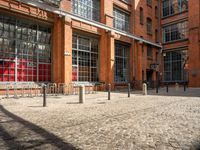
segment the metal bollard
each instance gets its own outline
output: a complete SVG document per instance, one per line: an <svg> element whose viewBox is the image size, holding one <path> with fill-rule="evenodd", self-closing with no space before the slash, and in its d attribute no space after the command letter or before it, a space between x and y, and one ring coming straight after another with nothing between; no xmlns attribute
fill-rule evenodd
<svg viewBox="0 0 200 150"><path fill-rule="evenodd" d="M111 100L111 84L108 84L108 100Z"/></svg>
<svg viewBox="0 0 200 150"><path fill-rule="evenodd" d="M168 88L168 84L167 82L166 89L167 94L169 90Z"/></svg>
<svg viewBox="0 0 200 150"><path fill-rule="evenodd" d="M128 83L128 97L130 97L130 83Z"/></svg>
<svg viewBox="0 0 200 150"><path fill-rule="evenodd" d="M46 107L46 85L43 85L43 107Z"/></svg>
<svg viewBox="0 0 200 150"><path fill-rule="evenodd" d="M85 104L85 86L83 85L82 84L79 88L79 103L83 104L84 102Z"/></svg>
<svg viewBox="0 0 200 150"><path fill-rule="evenodd" d="M145 83L143 83L143 95L147 95L147 84Z"/></svg>
<svg viewBox="0 0 200 150"><path fill-rule="evenodd" d="M184 93L186 90L186 83L184 83Z"/></svg>
<svg viewBox="0 0 200 150"><path fill-rule="evenodd" d="M158 93L158 84L156 87L156 93Z"/></svg>

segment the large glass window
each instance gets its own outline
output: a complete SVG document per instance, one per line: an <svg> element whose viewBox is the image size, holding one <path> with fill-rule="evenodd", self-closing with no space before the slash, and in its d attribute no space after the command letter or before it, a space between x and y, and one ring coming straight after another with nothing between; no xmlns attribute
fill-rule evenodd
<svg viewBox="0 0 200 150"><path fill-rule="evenodd" d="M130 53L129 48L130 50L129 46L124 45L119 43L115 43L115 82L128 82L129 80L129 51Z"/></svg>
<svg viewBox="0 0 200 150"><path fill-rule="evenodd" d="M113 17L113 22L114 28L124 31L129 32L130 30L130 17L129 13L127 13L117 8L114 8L113 13L114 19Z"/></svg>
<svg viewBox="0 0 200 150"><path fill-rule="evenodd" d="M98 69L99 63L98 59L99 43L98 39L92 38L87 37L78 35L73 35L73 49L72 54L73 52L72 59L72 65L73 63L72 70L72 81L77 82L97 82L98 80Z"/></svg>
<svg viewBox="0 0 200 150"><path fill-rule="evenodd" d="M100 0L72 0L72 9L73 13L82 17L92 20L96 21L100 21Z"/></svg>
<svg viewBox="0 0 200 150"><path fill-rule="evenodd" d="M188 10L188 0L163 0L162 2L162 6L163 14L162 12L163 17L169 16L175 14L180 13L184 11Z"/></svg>
<svg viewBox="0 0 200 150"><path fill-rule="evenodd" d="M53 6L59 7L60 5L61 0L39 0L37 1L42 2L50 5Z"/></svg>
<svg viewBox="0 0 200 150"><path fill-rule="evenodd" d="M187 39L188 37L188 21L183 21L185 22L182 22L175 24L170 25L163 28L163 41L164 43L168 42L173 41L184 39Z"/></svg>
<svg viewBox="0 0 200 150"><path fill-rule="evenodd" d="M187 50L178 50L180 51L176 51L166 52L166 56L164 58L164 80L167 82L183 82L187 81L187 75L185 70L184 69L184 65L187 59Z"/></svg>
<svg viewBox="0 0 200 150"><path fill-rule="evenodd" d="M0 81L9 82L15 82L19 81L24 82L42 82L51 81L51 49L50 45L51 37L51 28L43 26L34 22L30 22L26 20L17 19L13 17L9 17L2 14L0 14Z"/></svg>

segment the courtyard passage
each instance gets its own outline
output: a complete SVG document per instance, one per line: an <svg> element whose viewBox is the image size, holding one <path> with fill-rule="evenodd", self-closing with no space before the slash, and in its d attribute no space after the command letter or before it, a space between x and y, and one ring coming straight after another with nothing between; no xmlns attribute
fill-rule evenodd
<svg viewBox="0 0 200 150"><path fill-rule="evenodd" d="M157 96L154 91L150 91L148 96L141 95L141 92L133 92L129 99L126 92L117 92L111 93L111 100L107 101L107 92L99 92L95 94L86 95L86 104L78 104L78 96L55 96L47 97L47 107L42 108L42 97L13 99L0 99L0 149L5 150L5 149L14 150L33 149L44 150L49 149L74 150L78 149L91 150L182 150L198 150L200 143L200 89L188 89L185 93L181 90L170 89L168 94L164 89L162 89Z"/></svg>

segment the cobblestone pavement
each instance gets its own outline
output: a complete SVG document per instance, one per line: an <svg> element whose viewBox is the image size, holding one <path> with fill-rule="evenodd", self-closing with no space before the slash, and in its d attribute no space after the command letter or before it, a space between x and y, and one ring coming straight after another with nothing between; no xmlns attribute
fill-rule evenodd
<svg viewBox="0 0 200 150"><path fill-rule="evenodd" d="M47 98L47 107L42 108L42 98L4 99L0 100L0 149L60 149L67 150L73 149L96 150L182 150L198 150L200 143L200 103L199 90L192 90L183 96L171 96L155 95L143 96L140 94L132 94L130 99L125 93L112 93L110 102L107 99L107 93L99 92L101 93L86 96L86 104L78 104L78 96L60 96ZM149 93L154 95L154 91ZM191 97L193 93L195 96Z"/></svg>

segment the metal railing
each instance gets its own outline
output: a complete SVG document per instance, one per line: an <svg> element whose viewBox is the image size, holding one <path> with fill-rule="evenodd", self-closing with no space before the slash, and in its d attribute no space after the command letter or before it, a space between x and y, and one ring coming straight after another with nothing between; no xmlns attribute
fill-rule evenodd
<svg viewBox="0 0 200 150"><path fill-rule="evenodd" d="M0 86L0 93L3 98L10 98L31 97L38 97L43 95L43 91L42 90L44 83L37 83L29 82L27 83L1 83ZM58 84L54 83L50 83L46 84L46 92L47 96L69 95L78 95L79 93L79 89L80 85L73 83L69 84L59 83ZM88 84L83 86L85 86L85 94L94 94L98 92L96 91L103 89L104 85L100 84Z"/></svg>

